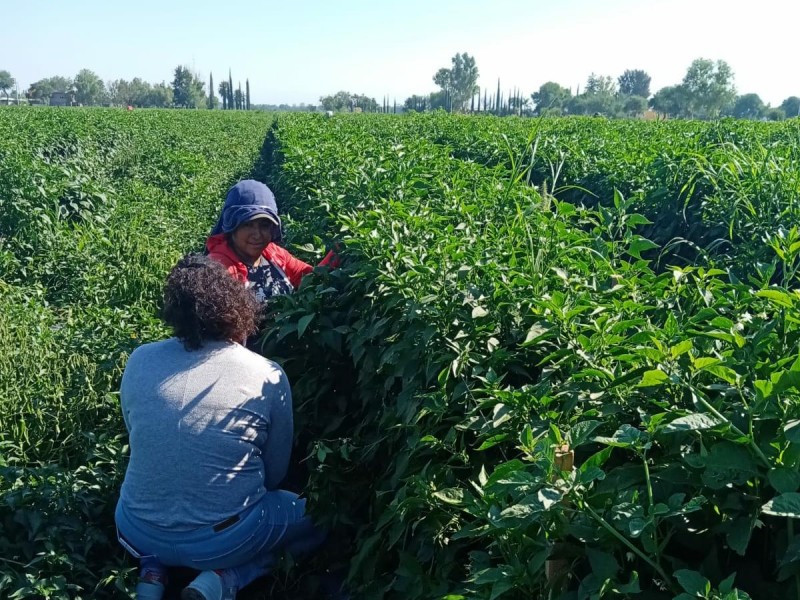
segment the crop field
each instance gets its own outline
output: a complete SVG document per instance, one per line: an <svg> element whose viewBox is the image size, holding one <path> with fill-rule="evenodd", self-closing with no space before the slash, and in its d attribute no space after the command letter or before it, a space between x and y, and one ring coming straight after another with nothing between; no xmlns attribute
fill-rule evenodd
<svg viewBox="0 0 800 600"><path fill-rule="evenodd" d="M134 564L116 544L112 515L128 452L116 394L125 359L135 346L169 335L156 317L163 278L178 256L201 249L228 186L242 177L264 179L274 190L286 219L289 250L313 262L335 241L341 246L342 268L310 275L296 292L273 305L261 339L262 353L282 363L293 386L297 430L295 455L313 513L332 533L315 565L285 563L243 598L314 598L315 573L324 568L345 570L354 599L516 600L625 598L800 599L800 371L800 123L609 121L595 118L525 119L430 114L344 115L10 108L0 115L0 598L132 598Z"/></svg>

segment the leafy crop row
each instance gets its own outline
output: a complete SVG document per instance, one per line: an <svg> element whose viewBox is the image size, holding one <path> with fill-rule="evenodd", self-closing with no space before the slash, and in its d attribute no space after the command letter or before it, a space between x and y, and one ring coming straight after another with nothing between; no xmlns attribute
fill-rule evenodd
<svg viewBox="0 0 800 600"><path fill-rule="evenodd" d="M279 117L272 181L307 228L342 238L346 266L306 285L276 309L263 348L285 362L300 406L298 420L309 441L310 495L317 512L355 556L349 566L357 597L452 598L744 597L744 589L759 598L795 597L798 544L791 520L800 516L798 430L798 295L793 291L800 241L791 228L763 253L773 262L739 279L725 264L653 267L641 254L655 246L636 232L648 221L617 193L598 211L563 202L500 169L452 159L450 149L416 135L397 119ZM565 468L572 452L576 469Z"/></svg>
<svg viewBox="0 0 800 600"><path fill-rule="evenodd" d="M0 310L0 595L4 598L115 598L130 588L131 570L114 538L113 513L127 454L117 395L120 374L129 351L139 344L165 335L155 316L165 274L183 252L199 249L229 184L256 168L271 117L263 115L196 114L181 112L56 109L14 109L0 110Z"/></svg>
<svg viewBox="0 0 800 600"><path fill-rule="evenodd" d="M800 189L799 159L800 121L778 124L727 120L714 123L683 121L648 123L587 118L563 119L483 119L445 118L435 115L416 115L405 124L410 133L424 136L450 147L453 156L491 166L501 166L539 186L545 182L558 198L589 205L609 204L616 189L633 201L635 208L654 223L643 232L662 246L675 241L670 250L694 261L699 251L708 251L741 268L755 261L768 261L772 254L765 240L774 235L779 225L790 229L798 220L797 196Z"/></svg>
<svg viewBox="0 0 800 600"><path fill-rule="evenodd" d="M451 116L281 115L264 140L273 117L162 111L39 110L0 110L0 541L0 593L3 597L98 598L129 594L132 569L114 542L111 515L126 456L116 394L120 372L132 347L166 334L154 317L162 278L178 256L201 245L227 186L241 176L265 177L279 197L296 252L314 261L329 239L341 241L342 268L309 278L295 294L276 302L262 340L264 353L284 363L295 393L299 455L309 472L307 491L316 516L332 530L335 554L321 559L346 564L356 598L743 598L799 598L800 542L793 523L800 515L799 298L800 237L796 229L796 126L763 124L623 123L576 119L535 122ZM664 245L678 235L704 251L675 253Z"/></svg>

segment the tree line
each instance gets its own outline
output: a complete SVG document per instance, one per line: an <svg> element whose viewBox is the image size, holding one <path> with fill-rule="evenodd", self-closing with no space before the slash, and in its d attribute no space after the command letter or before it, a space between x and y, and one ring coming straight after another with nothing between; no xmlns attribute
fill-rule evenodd
<svg viewBox="0 0 800 600"><path fill-rule="evenodd" d="M477 86L479 72L474 57L462 52L451 59L451 67L439 69L432 78L440 90L424 95L414 95L405 100L404 109L420 111L440 109L459 112L481 112L502 115L514 114L531 116L600 115L611 117L638 116L650 109L664 116L675 118L694 118L705 119L729 116L740 118L777 120L800 116L800 97L790 95L777 108L764 103L757 93L737 94L732 68L723 60L695 59L688 68L681 83L663 88L652 94L650 89L651 77L642 69L629 69L616 78L605 75L590 74L583 89L574 91L553 81L543 83L537 91L527 96L517 89L503 90L498 79L496 92Z"/></svg>
<svg viewBox="0 0 800 600"><path fill-rule="evenodd" d="M129 81L120 79L104 82L95 72L84 68L73 77L55 76L42 79L33 83L17 97L15 80L7 70L0 71L0 89L7 103L11 100L33 104L49 104L53 93L65 93L73 104L85 106L127 106L143 108L197 108L241 110L251 110L249 78L245 80L245 89L238 81L238 87L234 87L231 70L227 80L223 80L215 91L213 74L209 75L208 88L198 74L192 72L188 67L180 65L175 68L173 81L153 84L136 77Z"/></svg>
<svg viewBox="0 0 800 600"><path fill-rule="evenodd" d="M650 74L641 69L628 69L616 78L606 75L590 74L583 88L574 90L553 81L546 82L530 95L523 94L520 89L503 89L499 80L494 90L478 87L479 71L474 57L465 52L452 57L450 66L439 69L432 77L439 90L426 94L409 96L400 106L400 110L427 111L441 109L446 111L529 116L600 115L611 117L638 116L649 110L666 117L710 119L728 115L739 118L777 120L800 116L800 96L791 96L775 107L765 104L757 93L737 93L732 68L724 60L694 59L680 83L650 92ZM92 71L83 68L74 78L55 76L34 82L24 93L25 101L32 103L48 103L52 92L68 92L76 105L117 105L143 107L221 108L227 110L275 109L280 110L317 110L316 105L251 105L249 78L243 91L240 81L235 88L231 73L215 89L213 75L209 75L208 85L185 66L177 66L171 83L152 84L137 77L130 81L119 79L105 83ZM319 108L328 111L372 112L398 112L397 103L385 97L381 103L366 95L341 91L320 98ZM0 71L0 90L8 103L15 88L15 80L8 71Z"/></svg>
<svg viewBox="0 0 800 600"><path fill-rule="evenodd" d="M451 60L451 66L439 69L432 77L439 90L430 93L408 97L402 105L401 110L427 111L439 109L452 112L481 113L528 116L597 115L611 117L633 117L642 115L649 110L666 117L706 119L728 116L740 118L777 120L800 116L800 97L790 95L777 108L764 103L757 93L738 94L734 82L734 73L726 61L698 58L691 63L681 83L650 93L651 76L643 69L628 69L616 78L606 75L590 74L582 90L569 88L552 81L546 82L530 95L523 94L519 89L503 89L498 79L496 90L482 89L478 86L479 71L474 57L466 53L457 53ZM385 99L381 105L373 98L341 91L333 95L320 97L320 104L325 111L397 112L397 106Z"/></svg>

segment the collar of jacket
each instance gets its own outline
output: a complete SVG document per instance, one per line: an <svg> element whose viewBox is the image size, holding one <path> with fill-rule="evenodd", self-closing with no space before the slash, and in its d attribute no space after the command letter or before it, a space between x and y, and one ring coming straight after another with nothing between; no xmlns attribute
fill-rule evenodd
<svg viewBox="0 0 800 600"><path fill-rule="evenodd" d="M207 237L206 246L209 256L219 261L227 268L234 267L236 271L236 278L242 281L247 281L247 266L239 257L227 241L225 234L218 234ZM271 250L274 245L271 241L262 252L262 256L270 261Z"/></svg>

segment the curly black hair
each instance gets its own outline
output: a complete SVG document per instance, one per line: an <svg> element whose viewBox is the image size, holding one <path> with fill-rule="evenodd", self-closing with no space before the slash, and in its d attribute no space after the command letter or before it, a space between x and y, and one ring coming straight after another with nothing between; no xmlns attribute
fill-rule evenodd
<svg viewBox="0 0 800 600"><path fill-rule="evenodd" d="M261 317L261 307L253 293L228 273L220 263L204 255L189 255L179 260L168 276L164 292L164 302L161 315L166 324L173 328L175 336L182 341L187 351L201 348L204 340L227 340L243 343L248 336L255 332Z"/></svg>

